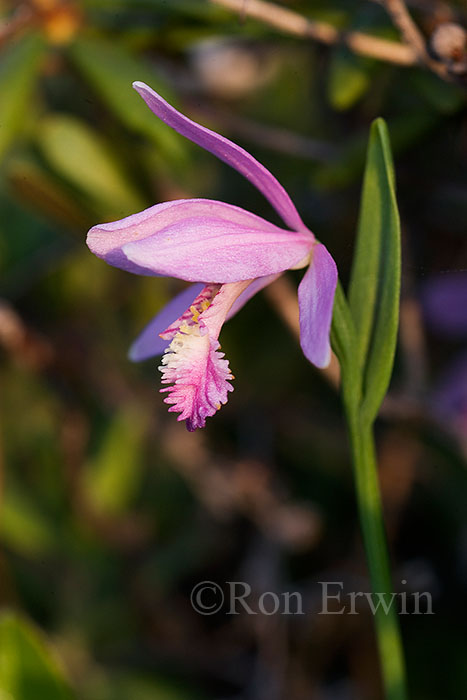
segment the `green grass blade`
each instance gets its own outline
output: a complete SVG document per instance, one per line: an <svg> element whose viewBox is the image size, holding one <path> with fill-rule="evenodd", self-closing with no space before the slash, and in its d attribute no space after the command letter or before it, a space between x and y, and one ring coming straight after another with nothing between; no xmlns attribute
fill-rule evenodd
<svg viewBox="0 0 467 700"><path fill-rule="evenodd" d="M128 128L142 134L154 142L169 162L186 162L186 141L153 115L141 98L131 86L136 79L145 82L161 94L172 104L176 104L176 99L154 69L150 68L145 62L121 45L111 43L104 39L84 36L78 38L70 49L71 58L80 71L93 87L107 108Z"/></svg>
<svg viewBox="0 0 467 700"><path fill-rule="evenodd" d="M39 71L41 63L40 59L44 48L44 43L38 35L30 34L10 46L2 55L0 63L0 160L6 151L28 120L30 112L28 108L28 104L33 85Z"/></svg>
<svg viewBox="0 0 467 700"><path fill-rule="evenodd" d="M366 418L371 420L375 417L388 386L392 370L397 335L400 280L400 226L395 193L394 172L387 128L383 120L377 119L371 126L361 203L355 254L349 288L349 303L356 330L357 363L363 374L363 393Z"/></svg>
<svg viewBox="0 0 467 700"><path fill-rule="evenodd" d="M367 357L364 378L364 400L362 408L362 416L368 421L374 420L388 388L392 372L397 341L399 318L401 267L400 223L395 190L393 165L388 133L384 121L380 119L375 122L373 127L377 133L381 151L381 166L384 170L380 174L380 187L384 189L384 195L380 199L384 204L383 225L381 230L377 300L371 343Z"/></svg>
<svg viewBox="0 0 467 700"><path fill-rule="evenodd" d="M73 696L66 681L62 670L48 646L39 633L30 623L13 613L7 612L0 617L0 696L17 700L71 700Z"/></svg>

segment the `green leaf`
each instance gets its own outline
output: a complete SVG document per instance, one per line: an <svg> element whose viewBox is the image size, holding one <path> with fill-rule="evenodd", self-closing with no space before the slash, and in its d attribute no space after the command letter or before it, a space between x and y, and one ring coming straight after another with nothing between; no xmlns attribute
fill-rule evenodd
<svg viewBox="0 0 467 700"><path fill-rule="evenodd" d="M359 376L359 371L356 365L356 342L355 327L345 295L340 283L338 280L335 296L331 332L331 342L333 350L338 358L341 369L343 380L343 395L344 401L347 407L354 407L358 406L360 400L361 384Z"/></svg>
<svg viewBox="0 0 467 700"><path fill-rule="evenodd" d="M371 127L360 210L356 247L349 289L349 302L356 329L356 344L358 365L363 373L363 416L370 421L374 419L388 387L393 365L398 329L401 264L400 259L400 227L395 190L395 182L391 151L387 129L383 120L377 119Z"/></svg>
<svg viewBox="0 0 467 700"><path fill-rule="evenodd" d="M37 557L53 550L55 545L54 534L48 522L35 505L33 501L18 490L9 487L5 489L0 512L0 540L16 551L28 557Z"/></svg>
<svg viewBox="0 0 467 700"><path fill-rule="evenodd" d="M344 48L339 48L334 53L331 62L329 79L327 84L328 88L328 98L331 105L337 110L345 110L350 108L360 99L370 86L370 69L371 65L368 60L357 56Z"/></svg>
<svg viewBox="0 0 467 700"><path fill-rule="evenodd" d="M350 360L355 343L355 329L345 295L340 282L338 282L335 295L331 333L331 337L333 348L341 364Z"/></svg>
<svg viewBox="0 0 467 700"><path fill-rule="evenodd" d="M81 231L92 226L92 219L86 216L76 197L76 192L67 191L62 179L53 176L33 158L21 155L9 158L6 170L6 174L9 186L21 203L29 205L36 211L42 212L50 220L56 221L68 228L73 227Z"/></svg>
<svg viewBox="0 0 467 700"><path fill-rule="evenodd" d="M140 485L143 464L142 457L142 443L146 422L140 411L129 408L116 415L107 432L94 459L89 461L84 471L84 486L90 499L97 510L112 514L117 514L126 510L131 504Z"/></svg>
<svg viewBox="0 0 467 700"><path fill-rule="evenodd" d="M81 190L95 203L113 216L123 216L144 208L145 204L125 174L118 160L100 134L76 118L66 115L50 115L40 122L37 129L37 141L43 153L55 171Z"/></svg>
<svg viewBox="0 0 467 700"><path fill-rule="evenodd" d="M39 71L41 63L40 59L44 49L44 43L36 34L28 35L11 45L2 55L0 63L0 160L29 117L28 103L33 85Z"/></svg>
<svg viewBox="0 0 467 700"><path fill-rule="evenodd" d="M163 152L169 161L185 161L186 153L186 145L183 139L159 119L154 116L141 98L131 86L136 79L145 82L161 94L173 105L176 101L168 88L161 80L156 72L118 43L109 43L104 40L88 37L79 37L71 48L71 57L79 69L94 87L98 95L112 112L129 128L150 138Z"/></svg>
<svg viewBox="0 0 467 700"><path fill-rule="evenodd" d="M3 614L0 619L0 700L67 700L71 700L72 694L66 682L62 669L38 631L30 623L13 613L8 612Z"/></svg>

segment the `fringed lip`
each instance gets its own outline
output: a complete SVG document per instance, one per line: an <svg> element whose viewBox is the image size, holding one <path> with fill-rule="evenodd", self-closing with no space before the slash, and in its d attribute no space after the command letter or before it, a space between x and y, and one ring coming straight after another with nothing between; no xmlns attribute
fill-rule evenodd
<svg viewBox="0 0 467 700"><path fill-rule="evenodd" d="M162 374L162 383L169 385L160 390L167 395L164 401L170 405L169 411L180 413L178 420L185 420L188 430L192 431L205 425L206 418L213 415L227 402L228 394L233 388L230 382L233 378L228 362L221 351L218 339L221 328L232 305L252 281L222 285L214 284L207 285L184 313L160 335L166 340L172 340L165 351L159 368Z"/></svg>

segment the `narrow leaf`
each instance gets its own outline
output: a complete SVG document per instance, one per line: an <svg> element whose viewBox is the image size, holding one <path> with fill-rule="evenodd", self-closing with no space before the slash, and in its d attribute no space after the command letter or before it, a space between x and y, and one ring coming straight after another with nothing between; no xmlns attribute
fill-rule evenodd
<svg viewBox="0 0 467 700"><path fill-rule="evenodd" d="M356 328L359 364L363 367L370 343L377 299L383 241L387 231L392 225L394 216L392 195L394 186L392 166L388 160L389 147L382 121L378 120L372 124L367 154L355 251L349 288L349 301Z"/></svg>
<svg viewBox="0 0 467 700"><path fill-rule="evenodd" d="M361 396L361 379L359 370L356 364L356 342L355 327L345 295L340 282L338 282L335 295L331 333L331 345L340 363L342 378L343 398L347 408L358 406Z"/></svg>
<svg viewBox="0 0 467 700"><path fill-rule="evenodd" d="M371 71L372 65L370 61L351 53L348 49L340 48L334 52L330 66L330 73L328 83L328 100L335 109L344 111L351 107L363 96L370 86L371 82Z"/></svg>
<svg viewBox="0 0 467 700"><path fill-rule="evenodd" d="M111 514L116 514L124 512L129 508L140 486L143 465L142 454L142 443L145 427L145 419L141 412L131 408L126 408L114 418L95 457L89 461L84 470L84 486L89 498L97 510Z"/></svg>
<svg viewBox="0 0 467 700"><path fill-rule="evenodd" d="M29 557L39 557L53 550L55 545L54 532L46 518L37 508L33 500L25 494L9 486L5 491L0 512L0 540L13 550Z"/></svg>
<svg viewBox="0 0 467 700"><path fill-rule="evenodd" d="M332 346L341 364L349 360L355 343L355 328L345 296L344 292L339 281L336 288L331 333Z"/></svg>
<svg viewBox="0 0 467 700"><path fill-rule="evenodd" d="M373 420L386 393L392 371L397 337L400 285L400 226L395 191L394 172L387 128L383 120L379 119L372 124L366 164L357 241L349 294L350 305L356 328L359 366L363 369L363 393L364 399L363 414L366 420Z"/></svg>
<svg viewBox="0 0 467 700"><path fill-rule="evenodd" d="M71 57L85 77L93 86L101 99L123 124L153 140L170 160L184 160L186 152L186 145L180 137L152 114L140 97L132 87L132 83L136 80L144 81L159 92L172 104L176 103L175 98L169 94L169 88L163 83L155 70L151 68L121 45L89 37L80 37L71 48Z"/></svg>
<svg viewBox="0 0 467 700"><path fill-rule="evenodd" d="M18 700L69 700L73 697L69 689L59 664L38 631L31 624L12 613L4 613L0 619L0 697Z"/></svg>
<svg viewBox="0 0 467 700"><path fill-rule="evenodd" d="M95 202L101 205L109 215L122 216L144 208L144 203L125 174L118 160L100 134L78 119L65 115L50 115L41 121L37 128L37 140L45 156L56 172L89 196Z"/></svg>
<svg viewBox="0 0 467 700"><path fill-rule="evenodd" d="M26 36L9 47L2 55L0 63L0 160L29 117L28 103L34 82L40 68L40 60L44 47L43 41L35 34Z"/></svg>

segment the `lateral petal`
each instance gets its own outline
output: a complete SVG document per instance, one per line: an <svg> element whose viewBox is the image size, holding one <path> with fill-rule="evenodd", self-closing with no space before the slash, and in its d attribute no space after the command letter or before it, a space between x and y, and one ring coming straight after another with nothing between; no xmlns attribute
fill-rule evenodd
<svg viewBox="0 0 467 700"><path fill-rule="evenodd" d="M324 245L317 243L313 249L311 262L298 288L298 294L300 318L300 344L305 355L310 362L321 369L329 364L331 356L330 335L335 290L337 283L337 269L334 261Z"/></svg>
<svg viewBox="0 0 467 700"><path fill-rule="evenodd" d="M198 145L212 153L242 174L264 195L280 215L288 227L294 230L307 230L289 196L283 187L273 175L247 151L228 139L211 130L196 123L179 112L169 104L157 93L143 82L137 81L132 85L156 116L176 131Z"/></svg>

